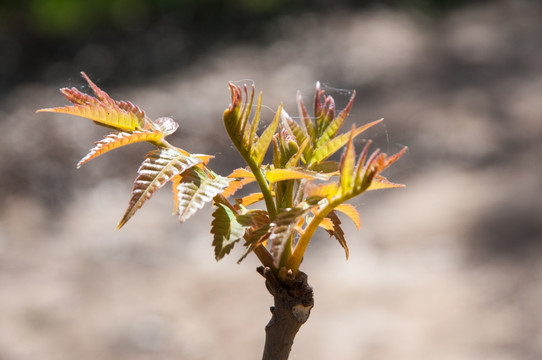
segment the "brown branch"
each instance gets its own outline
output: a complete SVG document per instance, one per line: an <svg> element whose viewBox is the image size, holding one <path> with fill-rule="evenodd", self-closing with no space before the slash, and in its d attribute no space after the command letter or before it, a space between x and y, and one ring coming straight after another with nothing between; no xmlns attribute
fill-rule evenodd
<svg viewBox="0 0 542 360"><path fill-rule="evenodd" d="M266 338L263 356L262 360L287 360L296 335L300 328L307 320L314 303L312 288L308 285L306 273L300 272L295 276L291 271L286 281L279 281L271 269L267 267L260 267L256 269L266 280L266 286L269 291L274 297L274 305L271 309L272 317L265 329L266 333Z"/></svg>

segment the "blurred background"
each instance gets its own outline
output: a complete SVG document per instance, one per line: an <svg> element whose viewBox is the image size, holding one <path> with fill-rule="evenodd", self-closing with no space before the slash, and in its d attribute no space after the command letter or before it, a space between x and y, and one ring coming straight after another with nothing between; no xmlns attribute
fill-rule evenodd
<svg viewBox="0 0 542 360"><path fill-rule="evenodd" d="M316 80L343 107L354 88L358 96L345 128L385 117L385 122L364 135L389 154L408 145L408 153L386 173L392 181L408 184L406 188L366 194L353 202L363 217L360 232L345 218L344 223L351 256L346 262L341 247L323 232L314 239L302 266L315 290L315 309L296 339L291 359L400 360L439 359L541 360L542 356L542 186L540 166L542 148L542 4L535 0L463 1L442 0L336 1L314 0L178 0L122 0L108 1L31 0L0 2L0 360L142 359L259 359L272 301L251 257L236 265L242 246L217 264L212 255L209 205L187 224L179 225L171 214L173 205L169 188L161 189L120 232L115 229L128 201L136 170L150 146L140 144L115 151L76 170L74 165L107 131L86 120L63 115L35 114L35 109L66 104L57 88L74 86L89 91L78 73L84 71L115 99L134 101L151 117L172 116L181 126L169 141L192 152L216 155L211 164L222 175L242 164L222 129L221 114L230 102L227 81L254 83L264 94L264 121L270 121L281 100L290 114L296 116L295 91L301 90L310 105Z"/></svg>

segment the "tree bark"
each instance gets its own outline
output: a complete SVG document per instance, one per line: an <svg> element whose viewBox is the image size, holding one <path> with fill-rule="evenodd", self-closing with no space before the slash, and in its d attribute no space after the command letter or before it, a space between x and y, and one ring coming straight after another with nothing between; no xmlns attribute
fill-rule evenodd
<svg viewBox="0 0 542 360"><path fill-rule="evenodd" d="M266 280L266 287L274 298L274 304L271 308L272 315L271 319L265 328L266 334L266 340L262 360L287 360L296 335L300 328L307 320L314 303L312 288L308 285L306 273L299 272L295 277L291 272L285 281L279 281L270 268L259 267L257 270Z"/></svg>

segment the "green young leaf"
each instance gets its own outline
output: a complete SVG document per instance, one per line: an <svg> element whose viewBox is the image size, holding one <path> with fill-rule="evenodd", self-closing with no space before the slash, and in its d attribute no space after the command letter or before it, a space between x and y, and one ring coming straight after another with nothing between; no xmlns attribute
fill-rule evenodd
<svg viewBox="0 0 542 360"><path fill-rule="evenodd" d="M220 260L225 255L229 253L234 246L235 242L239 241L244 235L247 227L240 224L237 220L235 212L227 206L221 203L216 203L217 209L212 213L213 219L211 226L211 232L214 236L212 245L215 247L215 256L216 260Z"/></svg>
<svg viewBox="0 0 542 360"><path fill-rule="evenodd" d="M193 215L207 203L211 201L215 196L221 193L228 185L230 179L224 177L218 176L214 178L209 177L199 169L190 169L182 173L182 177L176 189L176 195L178 199L178 206L176 212L179 222L183 223Z"/></svg>
<svg viewBox="0 0 542 360"><path fill-rule="evenodd" d="M160 149L149 152L138 171L138 176L135 181L129 205L123 217L118 225L119 230L125 224L144 203L148 199L152 197L153 193L164 185L176 175L202 162L200 159L186 156L172 149Z"/></svg>

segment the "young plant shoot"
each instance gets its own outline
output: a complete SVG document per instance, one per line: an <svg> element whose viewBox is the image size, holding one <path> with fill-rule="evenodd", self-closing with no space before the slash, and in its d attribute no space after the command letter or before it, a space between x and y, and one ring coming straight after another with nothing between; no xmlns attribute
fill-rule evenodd
<svg viewBox="0 0 542 360"><path fill-rule="evenodd" d="M262 92L255 101L254 85L249 91L246 85L242 88L230 83L231 103L223 115L225 129L245 164L226 176L218 175L208 165L213 156L193 153L170 144L165 138L177 130L178 124L169 117L150 119L142 109L130 102L114 100L82 73L93 91L94 96L82 92L75 88L63 88L59 90L72 105L38 110L42 112L62 113L86 118L114 130L98 142L78 163L77 168L97 157L122 146L145 141L157 147L146 155L139 169L127 208L118 225L119 230L158 189L171 182L175 214L181 223L186 221L207 203L212 203L215 209L212 215L211 229L215 258L220 259L231 252L237 242L245 247L239 262L251 253L255 254L263 266L257 269L266 279L267 288L274 297L273 317L266 327L266 341L263 360L287 359L296 333L309 316L313 303L313 295L306 276L300 269L307 247L319 227L338 240L348 259L349 251L339 216L346 216L360 229L360 216L354 207L346 202L366 191L403 187L387 180L381 173L402 156L407 148L389 156L378 149L370 151L371 141L367 141L360 154L356 154L353 139L383 120L377 120L345 132L340 131L352 107L355 96L354 91L345 109L336 113L334 98L326 95L317 82L314 100L314 114L310 115L298 91L297 98L299 117L292 118L279 106L273 119L266 127L261 124ZM257 183L258 191L242 197L235 197L237 191L249 183ZM330 160L330 156L342 150L340 161ZM272 163L263 164L267 152L272 152Z"/></svg>

